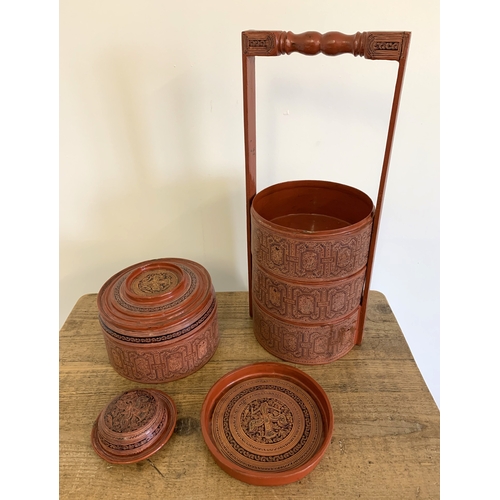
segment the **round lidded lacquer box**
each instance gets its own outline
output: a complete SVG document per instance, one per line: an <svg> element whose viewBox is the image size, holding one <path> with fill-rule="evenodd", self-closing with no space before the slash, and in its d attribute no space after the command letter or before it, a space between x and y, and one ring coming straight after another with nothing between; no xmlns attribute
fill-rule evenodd
<svg viewBox="0 0 500 500"><path fill-rule="evenodd" d="M179 379L194 373L210 360L218 346L219 336L217 321L217 308L215 292L209 273L203 266L190 260L174 258L161 258L135 264L115 274L100 289L97 300L101 325L110 363L119 374L130 380L141 383L163 383Z"/></svg>

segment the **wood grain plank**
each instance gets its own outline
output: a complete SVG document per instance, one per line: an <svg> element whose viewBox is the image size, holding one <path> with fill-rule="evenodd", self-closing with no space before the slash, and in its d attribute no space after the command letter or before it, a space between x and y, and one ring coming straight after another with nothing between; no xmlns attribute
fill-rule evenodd
<svg viewBox="0 0 500 500"><path fill-rule="evenodd" d="M335 430L331 445L324 458L313 472L297 483L279 487L258 487L245 484L230 477L215 464L202 438L199 417L204 397L212 385L227 372L249 363L278 360L260 346L254 336L245 292L223 292L217 294L219 311L220 345L211 361L196 373L175 382L147 386L129 381L118 375L109 364L97 316L96 294L86 295L80 298L60 332L60 498L84 499L203 498L209 499L326 498L439 498L439 412L414 361L405 339L383 294L370 291L363 344L338 361L323 366L306 366L290 363L314 377L327 392L335 415ZM110 465L95 454L90 443L90 429L99 412L116 394L134 387L154 387L168 393L175 401L178 411L176 431L167 445L149 459L132 465Z"/></svg>

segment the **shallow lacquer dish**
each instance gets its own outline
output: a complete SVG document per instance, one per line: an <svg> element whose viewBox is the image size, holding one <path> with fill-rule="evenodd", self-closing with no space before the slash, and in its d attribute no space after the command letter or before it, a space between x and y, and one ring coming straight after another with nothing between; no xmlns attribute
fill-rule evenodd
<svg viewBox="0 0 500 500"><path fill-rule="evenodd" d="M319 462L328 448L333 432L333 412L327 395L318 383L304 372L288 365L276 363L256 363L238 369L222 377L207 394L202 408L201 425L205 441L216 462L226 472L235 478L250 484L271 486L286 484L299 480L311 472Z"/></svg>

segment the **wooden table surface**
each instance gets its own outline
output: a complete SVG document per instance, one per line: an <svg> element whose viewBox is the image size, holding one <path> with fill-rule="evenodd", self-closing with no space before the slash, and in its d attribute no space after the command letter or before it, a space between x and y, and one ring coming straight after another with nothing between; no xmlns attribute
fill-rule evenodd
<svg viewBox="0 0 500 500"><path fill-rule="evenodd" d="M422 499L439 498L439 462L440 458L439 411L416 365L402 333L384 295L379 292L370 291L363 343L338 361L322 366L293 365L305 371L322 385L330 399L335 418L335 428L330 447L316 469L299 482L277 487L260 487L245 484L229 476L216 465L205 444L200 430L199 417L204 398L211 386L228 371L250 363L265 361L279 361L260 346L255 339L248 311L246 292L217 292L219 324L221 339L214 357L199 371L179 381L147 386L124 379L114 371L109 363L98 320L96 293L80 297L60 332L60 499L157 499L169 498L212 499L282 498L325 499ZM149 459L130 465L110 465L96 455L90 443L91 428L98 414L114 396L134 387L148 387L162 390L172 397L178 409L177 429L166 445Z"/></svg>

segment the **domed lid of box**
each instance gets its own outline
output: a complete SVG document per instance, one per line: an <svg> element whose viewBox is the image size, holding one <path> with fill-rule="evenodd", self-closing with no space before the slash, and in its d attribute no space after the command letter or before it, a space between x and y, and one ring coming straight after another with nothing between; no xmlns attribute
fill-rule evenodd
<svg viewBox="0 0 500 500"><path fill-rule="evenodd" d="M161 258L138 263L119 272L110 278L100 289L97 300L101 325L108 332L126 341L143 342L171 340L187 334L207 319L215 306L215 293L208 271L198 263L186 259L170 258Z"/></svg>
<svg viewBox="0 0 500 500"><path fill-rule="evenodd" d="M164 446L171 436L175 428L177 413L173 400L166 394L161 391L152 389L131 389L114 398L101 412L94 423L91 434L91 442L96 453L105 460L114 464L123 464L134 463L146 459Z"/></svg>

